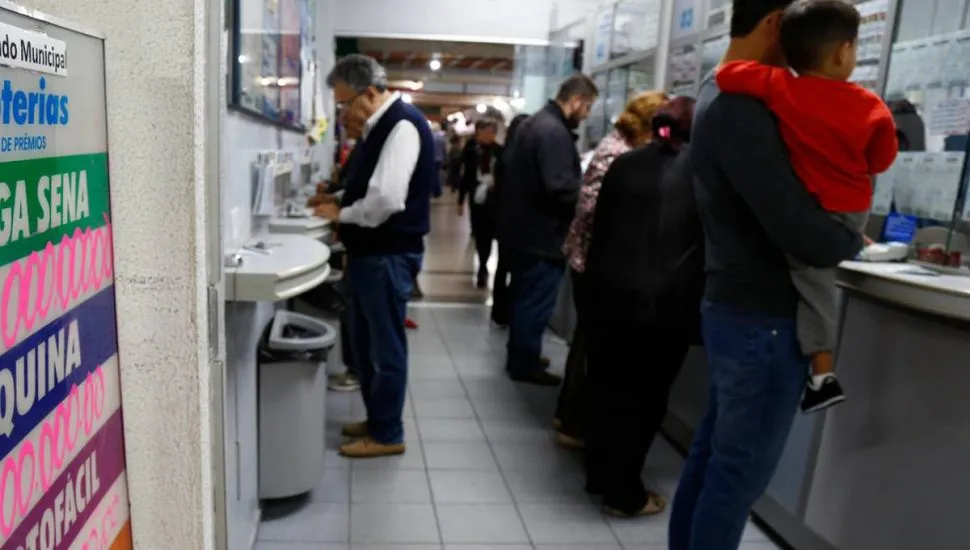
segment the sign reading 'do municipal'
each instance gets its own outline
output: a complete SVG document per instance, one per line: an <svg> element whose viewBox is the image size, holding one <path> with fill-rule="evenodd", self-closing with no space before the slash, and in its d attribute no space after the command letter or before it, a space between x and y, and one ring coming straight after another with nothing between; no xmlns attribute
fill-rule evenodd
<svg viewBox="0 0 970 550"><path fill-rule="evenodd" d="M132 546L125 466L112 254L112 225L110 212L103 40L66 24L35 20L0 6L0 550L130 550Z"/></svg>

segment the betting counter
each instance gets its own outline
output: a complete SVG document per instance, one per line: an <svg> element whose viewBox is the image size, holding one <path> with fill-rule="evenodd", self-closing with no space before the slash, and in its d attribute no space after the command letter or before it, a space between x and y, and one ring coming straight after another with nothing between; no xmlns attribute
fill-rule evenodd
<svg viewBox="0 0 970 550"><path fill-rule="evenodd" d="M764 497L756 504L755 515L797 550L905 550L920 548L963 550L970 547L970 524L961 513L970 492L970 477L964 470L970 451L970 287L969 277L942 274L910 264L881 264L846 262L839 269L838 282L841 289L841 332L836 369L847 394L847 400L825 412L807 415L798 414L780 465ZM706 408L708 382L703 349L692 349L671 395L670 410L664 429L668 436L685 449Z"/></svg>

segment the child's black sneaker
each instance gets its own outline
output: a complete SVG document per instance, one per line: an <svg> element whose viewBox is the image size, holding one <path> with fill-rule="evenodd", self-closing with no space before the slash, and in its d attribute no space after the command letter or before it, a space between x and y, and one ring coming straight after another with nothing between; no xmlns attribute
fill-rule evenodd
<svg viewBox="0 0 970 550"><path fill-rule="evenodd" d="M810 378L806 386L801 405L802 412L807 414L819 411L828 408L845 400L845 395L840 383L834 374L830 374L823 377L818 381Z"/></svg>

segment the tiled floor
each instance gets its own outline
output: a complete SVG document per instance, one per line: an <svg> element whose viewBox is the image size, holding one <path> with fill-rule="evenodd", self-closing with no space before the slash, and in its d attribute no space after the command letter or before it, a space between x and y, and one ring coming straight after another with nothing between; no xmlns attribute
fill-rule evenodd
<svg viewBox="0 0 970 550"><path fill-rule="evenodd" d="M554 446L549 427L556 399L556 390L517 386L503 377L504 333L489 329L484 306L426 306L412 309L421 329L411 333L411 375L406 417L408 452L403 457L350 462L335 454L340 423L364 418L359 394L328 394L328 458L310 504L295 514L262 524L256 550L665 550L667 515L637 520L609 520L600 514L594 501L585 495L579 457ZM657 440L644 475L649 485L671 498L682 459L661 439ZM746 534L743 550L772 550L776 548L752 525ZM566 347L550 339L545 347L556 368L562 368Z"/></svg>

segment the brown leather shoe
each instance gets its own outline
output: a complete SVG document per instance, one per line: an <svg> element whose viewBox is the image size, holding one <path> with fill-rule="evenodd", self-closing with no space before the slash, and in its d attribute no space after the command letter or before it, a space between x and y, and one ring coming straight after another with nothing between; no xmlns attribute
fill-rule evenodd
<svg viewBox="0 0 970 550"><path fill-rule="evenodd" d="M405 454L406 446L404 443L394 444L384 444L376 441L369 437L363 438L344 445L340 447L339 451L342 456L349 458L372 458Z"/></svg>
<svg viewBox="0 0 970 550"><path fill-rule="evenodd" d="M341 434L346 437L357 438L362 438L368 436L367 422L361 422L344 424L341 429Z"/></svg>

